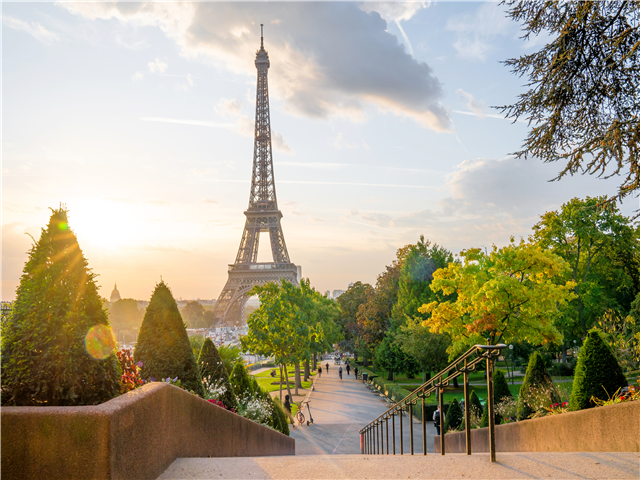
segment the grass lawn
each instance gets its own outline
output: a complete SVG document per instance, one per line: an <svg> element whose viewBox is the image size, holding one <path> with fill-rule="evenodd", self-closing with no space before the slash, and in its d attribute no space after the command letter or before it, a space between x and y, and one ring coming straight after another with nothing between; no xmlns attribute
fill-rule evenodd
<svg viewBox="0 0 640 480"><path fill-rule="evenodd" d="M253 375L261 388L268 392L278 391L280 387L278 383L279 379L279 368L272 368L270 369L255 375ZM295 370L291 367L288 368L288 374L290 382L294 381L295 377ZM301 381L302 388L307 389L311 387L313 381ZM276 371L276 376L272 378L271 373L272 369ZM286 384L283 382L283 391L286 391ZM301 365L301 377L303 374L303 368ZM317 373L311 372L312 377ZM291 387L293 390L293 382ZM276 382L276 385L271 383Z"/></svg>

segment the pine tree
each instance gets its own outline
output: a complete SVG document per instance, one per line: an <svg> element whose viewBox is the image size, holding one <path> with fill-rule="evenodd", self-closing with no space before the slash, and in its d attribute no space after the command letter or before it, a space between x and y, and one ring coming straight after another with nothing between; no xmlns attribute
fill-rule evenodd
<svg viewBox="0 0 640 480"><path fill-rule="evenodd" d="M621 388L628 384L620 366L608 345L604 342L598 330L592 329L588 333L578 358L569 405L569 409L573 411L596 406L590 399L594 397L600 399L607 399L612 396Z"/></svg>
<svg viewBox="0 0 640 480"><path fill-rule="evenodd" d="M248 396L253 396L254 392L252 385L251 379L247 372L246 368L242 362L237 362L234 367L231 374L230 381L236 395L238 399Z"/></svg>
<svg viewBox="0 0 640 480"><path fill-rule="evenodd" d="M457 430L461 424L463 419L463 413L458 400L454 398L449 407L445 415L444 432L448 432L450 429Z"/></svg>
<svg viewBox="0 0 640 480"><path fill-rule="evenodd" d="M471 408L470 415L474 416L480 419L483 417L483 407L481 403L479 398L474 389L469 396L469 406L465 405L465 409L467 408ZM459 430L465 430L465 418L463 412L463 415Z"/></svg>
<svg viewBox="0 0 640 480"><path fill-rule="evenodd" d="M223 402L227 408L232 408L236 411L238 406L236 397L230 382L228 374L217 349L215 345L211 339L207 337L204 341L198 357L198 366L200 370L200 375L203 380L207 379L208 382L211 386L219 383L225 388L225 392L219 400Z"/></svg>
<svg viewBox="0 0 640 480"><path fill-rule="evenodd" d="M556 403L560 403L561 399L545 366L544 359L537 350L530 357L528 365L523 382L519 394L517 410L518 411L517 418L520 421L528 418L537 411Z"/></svg>
<svg viewBox="0 0 640 480"><path fill-rule="evenodd" d="M68 226L67 209L61 207L53 211L47 228L42 230L40 240L29 250L29 259L25 265L11 314L2 327L2 405L37 405L41 406L92 405L107 401L119 394L121 373L115 355L115 341L91 271L74 234Z"/></svg>
<svg viewBox="0 0 640 480"><path fill-rule="evenodd" d="M199 372L186 330L176 302L168 286L162 281L156 286L144 316L134 353L134 361L143 363L141 375L144 379L159 381L168 377L173 379L177 377L185 389L204 397L204 391Z"/></svg>

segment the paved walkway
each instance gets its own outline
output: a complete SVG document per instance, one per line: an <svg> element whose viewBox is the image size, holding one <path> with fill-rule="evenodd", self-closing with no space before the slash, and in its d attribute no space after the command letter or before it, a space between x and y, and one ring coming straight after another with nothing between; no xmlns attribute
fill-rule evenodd
<svg viewBox="0 0 640 480"><path fill-rule="evenodd" d="M343 379L339 380L337 368L331 365L328 375L324 369L323 374L315 383L315 390L310 393L310 407L314 422L311 426L304 425L291 429L291 437L296 439L296 455L351 454L360 454L359 430L389 408L388 404L370 390L360 381L356 381L353 374L347 375L343 367ZM422 437L421 424L414 420L414 453L422 453ZM410 433L408 416L403 416L403 445L405 454L410 452ZM432 422L427 422L427 452L433 452L433 440L435 429ZM400 454L400 441L398 420L396 417L396 452ZM393 438L389 437L391 453ZM305 407L304 413L308 418L308 411Z"/></svg>

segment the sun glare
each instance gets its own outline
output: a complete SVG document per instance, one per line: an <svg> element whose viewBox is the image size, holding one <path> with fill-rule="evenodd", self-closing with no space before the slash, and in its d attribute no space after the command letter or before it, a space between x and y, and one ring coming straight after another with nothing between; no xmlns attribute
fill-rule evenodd
<svg viewBox="0 0 640 480"><path fill-rule="evenodd" d="M81 245L90 244L105 248L117 248L144 242L140 235L142 230L140 224L145 215L136 205L130 205L103 200L89 200L70 211L70 226L78 238Z"/></svg>

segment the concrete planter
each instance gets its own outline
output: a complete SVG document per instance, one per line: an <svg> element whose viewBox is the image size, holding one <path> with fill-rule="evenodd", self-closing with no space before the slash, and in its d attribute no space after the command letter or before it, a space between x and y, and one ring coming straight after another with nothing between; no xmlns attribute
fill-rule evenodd
<svg viewBox="0 0 640 480"><path fill-rule="evenodd" d="M280 433L230 412L166 383L150 383L140 388L97 406L63 407L5 407L1 408L2 476L6 479L156 479L177 457L233 457L295 454L295 440Z"/></svg>
<svg viewBox="0 0 640 480"><path fill-rule="evenodd" d="M500 425L495 426L496 444L496 452L640 452L640 400L618 404ZM465 432L445 434L445 453L466 453ZM489 452L488 428L471 430L472 453ZM435 451L440 453L440 436L435 436Z"/></svg>

